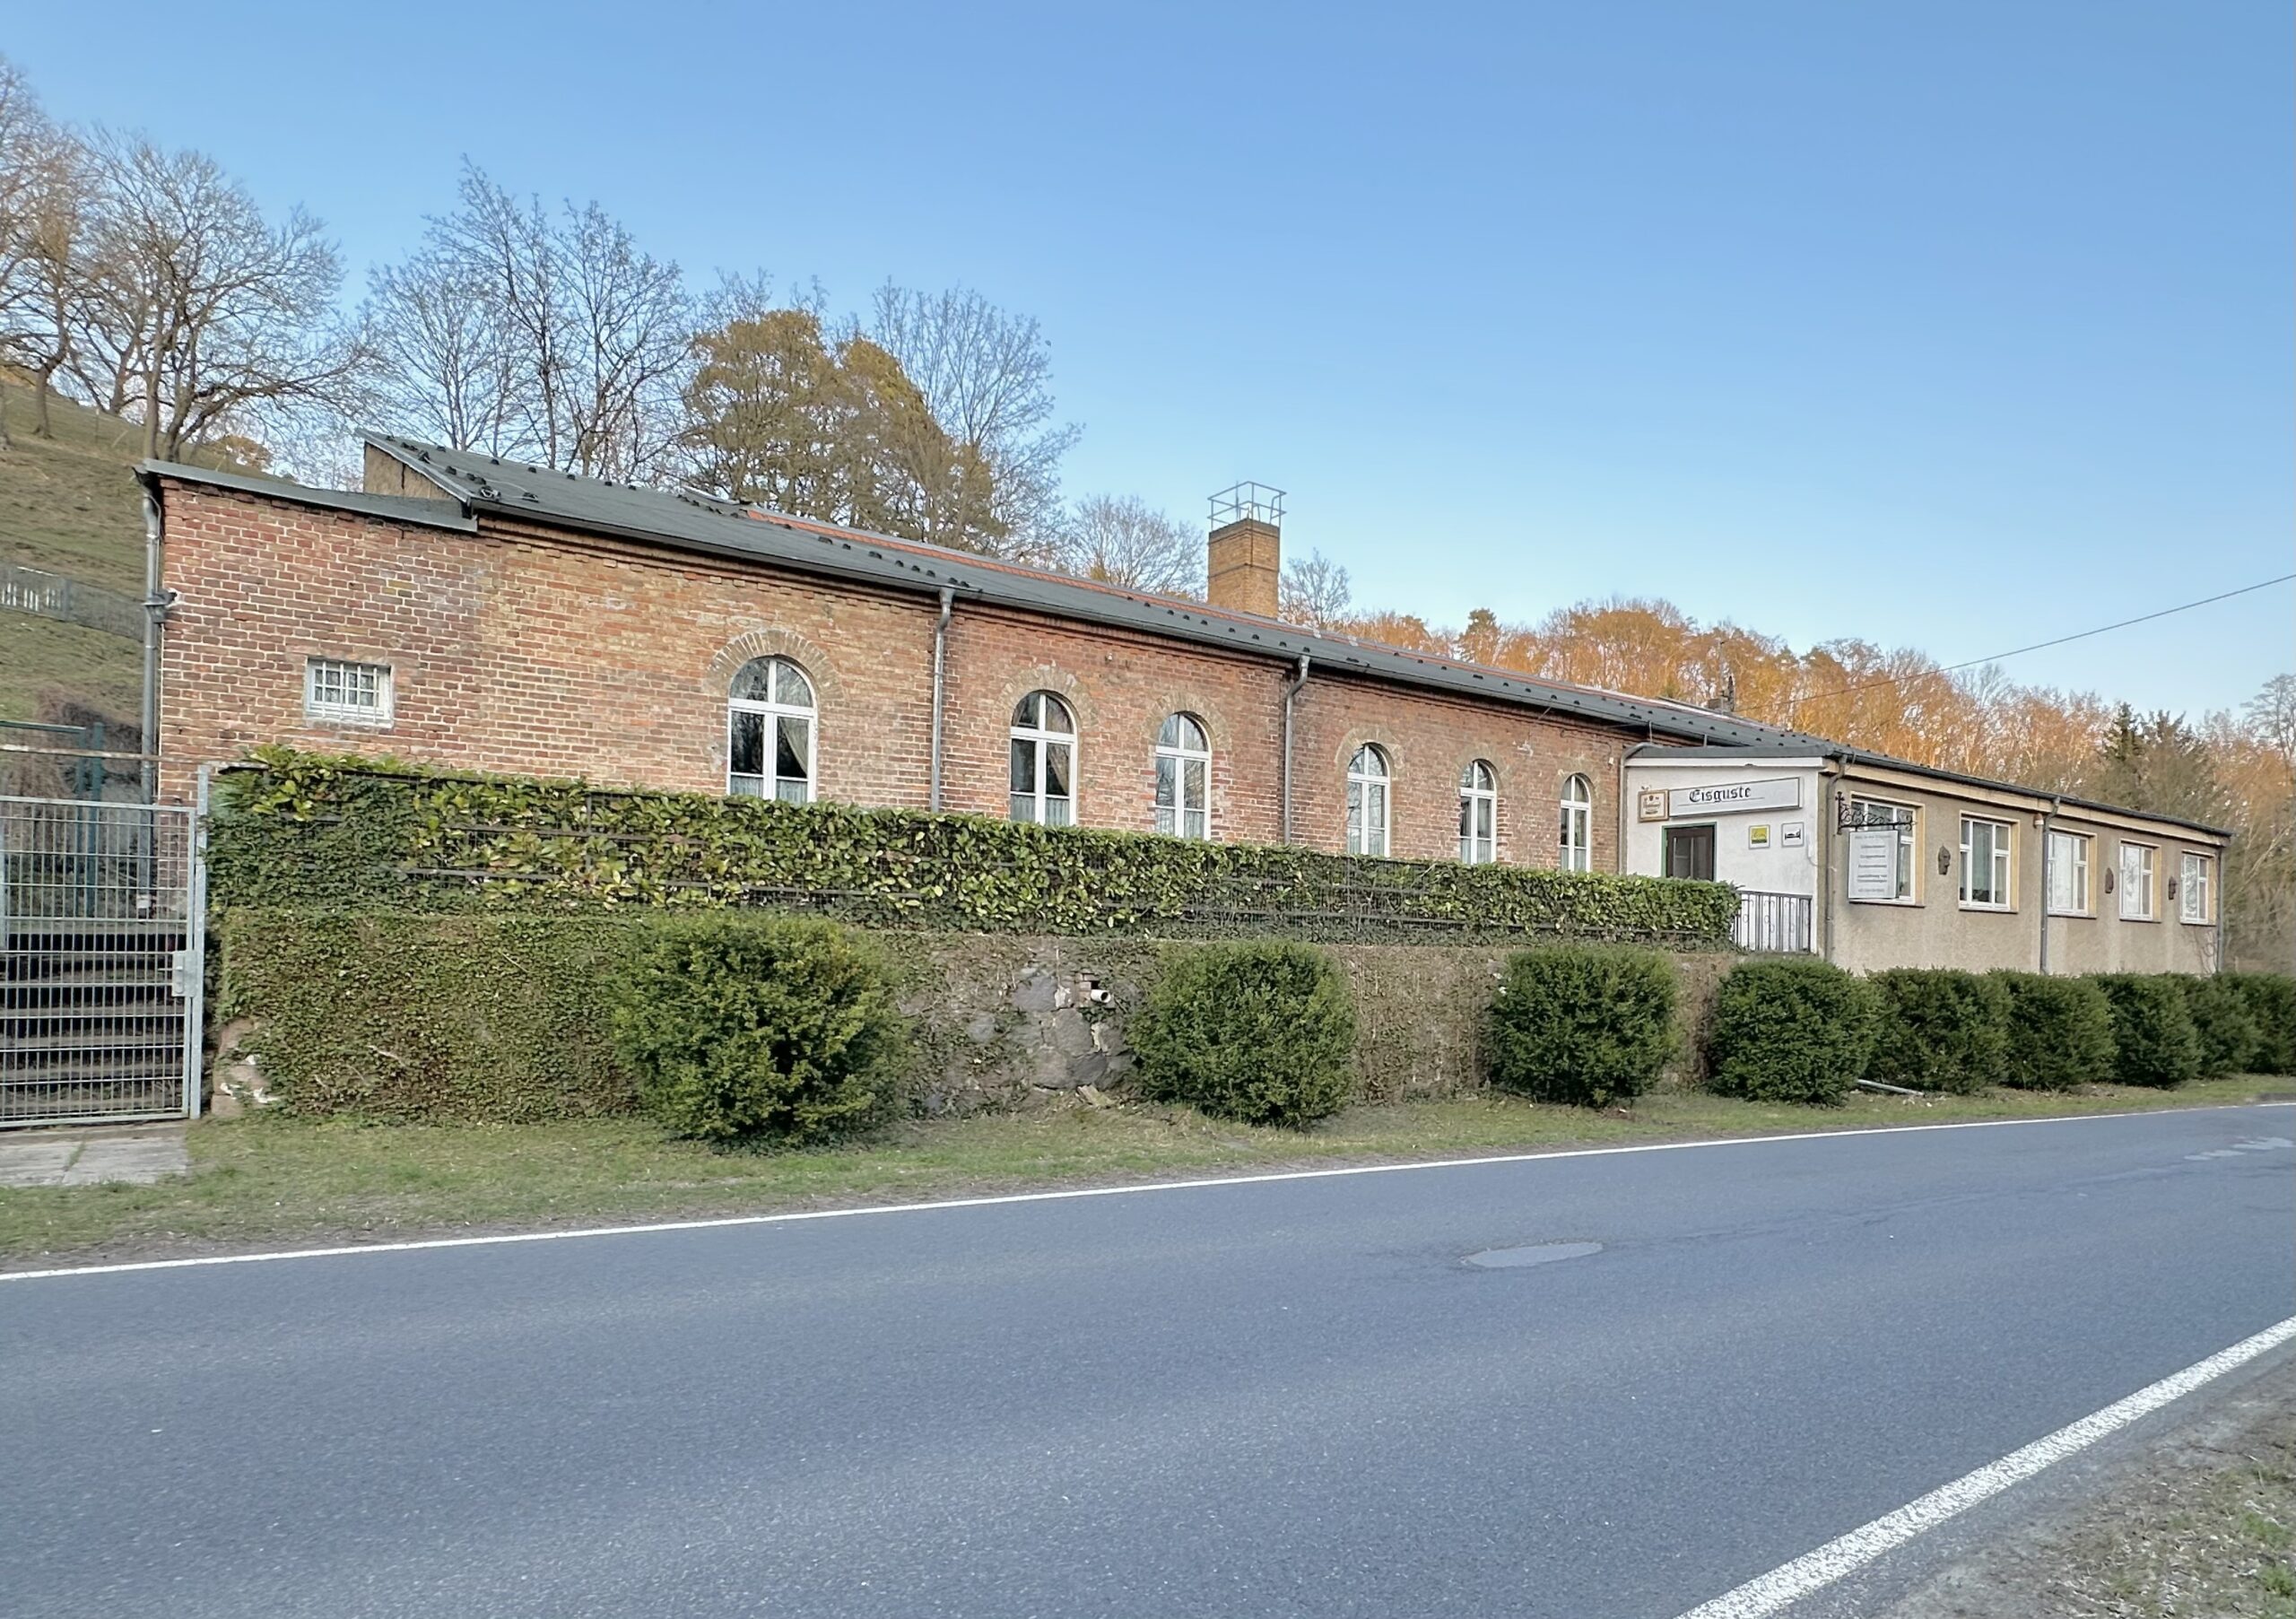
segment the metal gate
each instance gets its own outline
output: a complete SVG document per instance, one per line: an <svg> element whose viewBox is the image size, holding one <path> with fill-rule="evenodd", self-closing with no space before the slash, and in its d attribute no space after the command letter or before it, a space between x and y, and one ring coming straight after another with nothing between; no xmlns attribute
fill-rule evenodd
<svg viewBox="0 0 2296 1619"><path fill-rule="evenodd" d="M0 1127L196 1115L199 1108L204 882L196 813L186 807L0 796Z"/></svg>

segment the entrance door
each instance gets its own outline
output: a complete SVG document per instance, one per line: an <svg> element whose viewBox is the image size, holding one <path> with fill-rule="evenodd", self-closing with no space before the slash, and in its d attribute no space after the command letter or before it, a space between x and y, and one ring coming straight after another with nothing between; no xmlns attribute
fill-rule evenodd
<svg viewBox="0 0 2296 1619"><path fill-rule="evenodd" d="M1716 829L1712 824L1666 828L1664 849L1664 875L1711 881L1715 877Z"/></svg>

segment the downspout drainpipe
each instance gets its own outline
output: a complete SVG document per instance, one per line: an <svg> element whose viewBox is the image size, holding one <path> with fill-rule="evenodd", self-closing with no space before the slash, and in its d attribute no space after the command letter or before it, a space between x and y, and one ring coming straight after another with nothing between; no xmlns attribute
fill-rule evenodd
<svg viewBox="0 0 2296 1619"><path fill-rule="evenodd" d="M1281 824L1283 843L1289 845L1293 841L1293 701L1307 683L1310 666L1309 655L1302 651L1298 659L1296 677L1286 686L1283 705L1283 745Z"/></svg>
<svg viewBox="0 0 2296 1619"><path fill-rule="evenodd" d="M939 612L935 631L932 670L929 808L936 813L943 808L944 748L945 696L944 670L947 631L952 615L953 589L945 586L939 593Z"/></svg>
<svg viewBox="0 0 2296 1619"><path fill-rule="evenodd" d="M1834 855L1837 812L1831 783L1840 779L1838 769L1831 771L1822 757L1818 771L1819 793L1819 903L1817 953L1821 960L1833 962L1835 952L1834 924Z"/></svg>
<svg viewBox="0 0 2296 1619"><path fill-rule="evenodd" d="M2052 797L2049 809L2042 817L2042 890L2039 899L2039 972L2046 976L2050 971L2050 901L2052 892L2053 830L2055 819L2061 812L2062 797Z"/></svg>
<svg viewBox="0 0 2296 1619"><path fill-rule="evenodd" d="M146 542L146 584L143 648L139 751L145 755L139 768L143 803L155 803L157 784L153 759L158 751L160 643L168 601L161 592L163 515L158 497L147 488L143 501Z"/></svg>

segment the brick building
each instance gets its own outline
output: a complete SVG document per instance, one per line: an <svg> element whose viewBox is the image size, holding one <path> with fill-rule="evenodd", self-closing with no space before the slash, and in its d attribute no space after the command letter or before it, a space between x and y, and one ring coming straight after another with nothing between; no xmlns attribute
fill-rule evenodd
<svg viewBox="0 0 2296 1619"><path fill-rule="evenodd" d="M160 514L163 588L173 595L161 647L158 731L162 797L188 797L197 768L274 742L465 769L585 779L598 783L925 808L1371 854L1733 878L1792 909L1792 946L1868 965L1962 960L1979 930L2005 939L1996 904L1965 902L1918 931L1908 909L1891 944L1859 933L1846 839L1803 835L1800 876L1733 869L1735 824L1671 827L1662 845L1626 800L1630 783L1668 761L1696 777L1744 757L1811 760L1807 822L1828 815L1837 744L1689 706L1579 688L1304 630L1276 621L1279 514L1245 493L1208 537L1209 602L1167 598L769 513L696 494L619 485L378 435L367 439L362 492L321 491L163 463L142 474ZM2187 970L2213 961L2213 901L2184 927L2114 928L2109 964ZM2166 860L2216 859L2221 832L2112 812L2161 837ZM2020 963L2022 943L1984 950L1984 965ZM1682 866L1681 849L1720 849L1700 870Z"/></svg>
<svg viewBox="0 0 2296 1619"><path fill-rule="evenodd" d="M163 514L163 585L176 595L162 643L160 718L163 796L184 796L200 762L236 759L261 743L393 755L430 764L709 792L761 791L873 805L926 807L1417 857L1618 869L1621 761L1640 741L1752 744L1780 734L1722 714L1552 683L1290 627L1248 607L1273 608L1280 537L1265 511L1247 512L1212 534L1211 603L1167 598L763 513L704 497L605 483L378 436L368 440L365 492L317 491L168 464L144 472Z"/></svg>

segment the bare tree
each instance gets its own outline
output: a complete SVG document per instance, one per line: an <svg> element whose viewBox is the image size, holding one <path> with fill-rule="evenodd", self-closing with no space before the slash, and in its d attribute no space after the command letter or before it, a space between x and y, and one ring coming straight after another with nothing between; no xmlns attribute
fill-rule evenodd
<svg viewBox="0 0 2296 1619"><path fill-rule="evenodd" d="M1201 598L1204 588L1205 557L1203 537L1196 529L1135 497L1100 495L1080 500L1071 508L1061 528L1054 561L1064 570L1126 588Z"/></svg>
<svg viewBox="0 0 2296 1619"><path fill-rule="evenodd" d="M1303 557L1295 557L1284 566L1279 580L1279 615L1286 622L1323 631L1347 614L1352 604L1352 588L1347 570L1315 551Z"/></svg>
<svg viewBox="0 0 2296 1619"><path fill-rule="evenodd" d="M430 221L423 247L405 263L373 276L369 307L382 348L385 409L393 421L455 446L521 456L561 470L628 480L666 471L681 432L679 396L689 374L695 309L676 264L653 258L596 203L547 212L538 198L516 199L473 165L465 167L457 210Z"/></svg>
<svg viewBox="0 0 2296 1619"><path fill-rule="evenodd" d="M1056 421L1048 346L1035 319L1004 312L977 292L960 288L932 295L887 283L876 292L865 335L891 354L919 388L942 430L972 464L985 467L989 483L987 518L974 547L1009 555L1039 551L1056 542L1060 523L1059 463L1082 430Z"/></svg>
<svg viewBox="0 0 2296 1619"><path fill-rule="evenodd" d="M165 151L141 135L100 135L91 145L98 186L88 244L86 292L70 366L100 404L140 413L147 455L177 457L188 443L234 430L253 431L268 417L310 407L345 405L354 394L368 356L363 335L336 312L342 262L318 222L297 208L276 226L268 223L252 197L203 153Z"/></svg>
<svg viewBox="0 0 2296 1619"><path fill-rule="evenodd" d="M91 167L85 149L72 133L49 120L18 68L0 57L0 357L24 369L33 379L35 437L52 437L48 405L54 374L71 358L74 309L83 295L83 244L94 191ZM0 415L0 448L9 443L4 417Z"/></svg>

